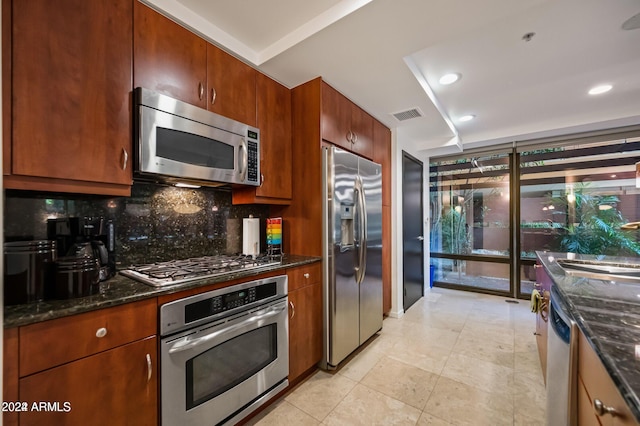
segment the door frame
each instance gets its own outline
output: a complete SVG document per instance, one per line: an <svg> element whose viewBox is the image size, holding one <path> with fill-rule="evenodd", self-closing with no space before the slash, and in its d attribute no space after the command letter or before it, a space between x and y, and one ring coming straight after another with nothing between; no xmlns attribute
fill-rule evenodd
<svg viewBox="0 0 640 426"><path fill-rule="evenodd" d="M402 181L402 197L401 201L402 209L402 257L403 261L402 284L402 308L405 313L405 278L406 272L404 262L405 243L404 232L405 232L404 219L405 179L405 160L413 161L421 166L420 191L420 206L421 216L420 221L422 229L422 236L424 237L425 233L424 220L424 163L417 158L403 150L402 151L402 173L401 177ZM422 258L421 262L422 276L423 280L422 281L421 294L424 298L425 276L425 254L424 239L422 242Z"/></svg>

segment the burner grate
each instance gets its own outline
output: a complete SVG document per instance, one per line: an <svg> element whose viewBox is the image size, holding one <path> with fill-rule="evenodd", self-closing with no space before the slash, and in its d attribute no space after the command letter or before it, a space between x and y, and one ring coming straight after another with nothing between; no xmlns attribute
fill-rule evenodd
<svg viewBox="0 0 640 426"><path fill-rule="evenodd" d="M181 260L176 260L140 265L134 265L127 270L121 271L122 274L154 286L169 285L181 283L192 280L220 275L237 271L258 268L278 263L265 256L254 258L250 256L238 255L240 256L206 256Z"/></svg>

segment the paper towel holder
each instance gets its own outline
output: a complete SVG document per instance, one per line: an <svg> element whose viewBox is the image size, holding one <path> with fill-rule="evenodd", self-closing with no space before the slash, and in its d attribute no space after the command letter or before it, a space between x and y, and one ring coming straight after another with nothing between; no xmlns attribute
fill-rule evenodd
<svg viewBox="0 0 640 426"><path fill-rule="evenodd" d="M243 218L243 230L242 228L243 240L242 250L243 255L250 256L255 259L260 253L260 222L259 218L254 218L253 215L249 215L249 218Z"/></svg>

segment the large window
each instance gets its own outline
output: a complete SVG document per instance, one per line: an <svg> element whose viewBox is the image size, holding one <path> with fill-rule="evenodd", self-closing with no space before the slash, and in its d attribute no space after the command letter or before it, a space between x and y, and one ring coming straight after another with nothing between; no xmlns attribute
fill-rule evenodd
<svg viewBox="0 0 640 426"><path fill-rule="evenodd" d="M640 256L640 230L625 230L624 223L640 221L640 190L636 186L636 164L640 159L640 138L637 132L626 138L599 138L532 147L515 148L499 153L440 159L430 164L431 233L430 237L431 263L435 268L435 285L478 290L492 293L524 297L529 296L535 284L535 251L540 250L624 256Z"/></svg>
<svg viewBox="0 0 640 426"><path fill-rule="evenodd" d="M431 222L430 244L432 263L435 267L435 278L442 285L471 287L493 292L510 292L510 277L509 268L511 248L510 235L510 175L512 152L503 152L481 156L442 161L430 164L430 200Z"/></svg>

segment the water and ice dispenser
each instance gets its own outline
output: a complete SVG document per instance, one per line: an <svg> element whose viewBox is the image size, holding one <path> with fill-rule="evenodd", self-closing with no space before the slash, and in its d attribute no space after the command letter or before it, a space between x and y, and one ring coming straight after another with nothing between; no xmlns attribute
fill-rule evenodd
<svg viewBox="0 0 640 426"><path fill-rule="evenodd" d="M354 246L354 204L351 202L344 202L340 204L341 231L340 244L341 250L344 251Z"/></svg>

